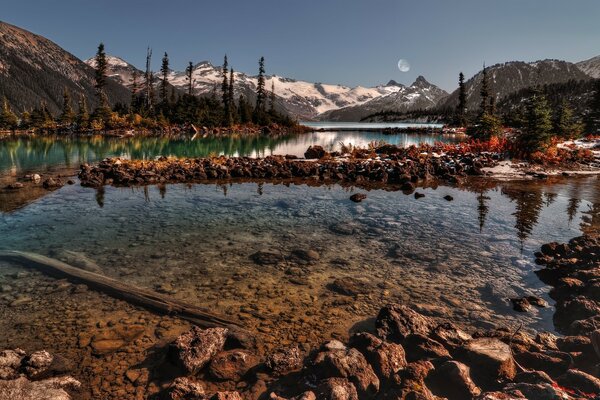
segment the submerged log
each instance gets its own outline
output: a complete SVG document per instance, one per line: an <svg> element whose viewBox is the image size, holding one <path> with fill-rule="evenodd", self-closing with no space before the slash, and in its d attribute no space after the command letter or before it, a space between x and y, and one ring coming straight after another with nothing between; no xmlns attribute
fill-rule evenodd
<svg viewBox="0 0 600 400"><path fill-rule="evenodd" d="M30 252L12 251L0 251L0 260L13 262L29 268L33 268L45 274L60 278L65 278L73 282L86 284L91 289L99 291L115 298L120 299L156 312L179 317L203 328L214 327L226 327L239 332L241 329L239 324L221 317L211 314L196 306L163 294L157 293L151 290L134 286L112 278L93 272L74 267L61 261Z"/></svg>

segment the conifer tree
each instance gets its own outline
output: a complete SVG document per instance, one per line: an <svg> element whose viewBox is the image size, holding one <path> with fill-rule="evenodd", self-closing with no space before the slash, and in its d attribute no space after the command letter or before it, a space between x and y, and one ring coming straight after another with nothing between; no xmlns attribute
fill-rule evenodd
<svg viewBox="0 0 600 400"><path fill-rule="evenodd" d="M67 125L74 123L75 114L72 107L71 101L71 97L69 91L65 87L63 94L63 103L62 112L59 118L60 123Z"/></svg>
<svg viewBox="0 0 600 400"><path fill-rule="evenodd" d="M479 114L475 125L468 128L467 133L473 136L484 139L488 139L493 136L501 135L501 122L499 117L495 113L495 96L491 94L487 73L487 68L484 66L482 73L482 79L480 93L481 100Z"/></svg>
<svg viewBox="0 0 600 400"><path fill-rule="evenodd" d="M467 125L466 116L467 109L466 102L467 98L466 97L466 91L464 79L464 75L461 71L459 74L459 101L456 112L456 116L455 121L458 126L463 127Z"/></svg>
<svg viewBox="0 0 600 400"><path fill-rule="evenodd" d="M6 97L3 98L2 110L0 114L0 129L8 129L13 130L18 127L18 119L16 115L12 111Z"/></svg>
<svg viewBox="0 0 600 400"><path fill-rule="evenodd" d="M552 114L547 100L545 96L542 92L539 87L534 89L533 95L527 101L526 125L518 139L524 151L529 154L545 149L550 140L552 132Z"/></svg>
<svg viewBox="0 0 600 400"><path fill-rule="evenodd" d="M105 90L106 86L107 72L107 63L104 44L100 43L98 47L95 59L95 81L96 94L98 101L98 107L95 112L97 117L101 120L107 120L110 115L110 108Z"/></svg>
<svg viewBox="0 0 600 400"><path fill-rule="evenodd" d="M592 135L596 135L600 134L600 79L597 79L594 84L594 93L590 101L589 106L590 111L586 118L586 134Z"/></svg>
<svg viewBox="0 0 600 400"><path fill-rule="evenodd" d="M223 126L229 126L232 124L232 120L231 109L229 101L229 86L228 63L227 54L224 57L224 62L222 68L222 83L221 88L222 94L223 116Z"/></svg>
<svg viewBox="0 0 600 400"><path fill-rule="evenodd" d="M265 76L264 57L261 57L259 61L259 71L257 83L256 97L256 111L260 113L260 112L264 112L265 108Z"/></svg>
<svg viewBox="0 0 600 400"><path fill-rule="evenodd" d="M153 87L154 76L151 70L152 49L149 46L147 49L146 65L145 76L145 80L144 82L145 86L146 106L149 112L153 107L154 88Z"/></svg>
<svg viewBox="0 0 600 400"><path fill-rule="evenodd" d="M489 112L489 104L490 92L488 79L487 74L487 69L484 64L482 74L482 80L480 92L481 101L480 104L480 117Z"/></svg>
<svg viewBox="0 0 600 400"><path fill-rule="evenodd" d="M89 126L89 115L87 103L85 96L81 95L79 99L78 106L78 113L76 117L76 122L80 130L81 129L87 129Z"/></svg>
<svg viewBox="0 0 600 400"><path fill-rule="evenodd" d="M161 83L161 100L163 104L167 104L168 100L167 96L168 84L169 62L168 54L165 52L162 60L161 71L162 78Z"/></svg>
<svg viewBox="0 0 600 400"><path fill-rule="evenodd" d="M252 118L252 113L250 105L246 100L243 94L240 94L238 102L239 115L239 119L242 124L248 123L251 122Z"/></svg>
<svg viewBox="0 0 600 400"><path fill-rule="evenodd" d="M575 120L573 109L572 109L567 101L563 100L557 110L556 117L554 123L554 129L555 133L561 137L566 139L578 137L581 133L582 129L581 125Z"/></svg>
<svg viewBox="0 0 600 400"><path fill-rule="evenodd" d="M193 63L190 61L186 69L186 76L188 83L188 95L191 96L193 95Z"/></svg>

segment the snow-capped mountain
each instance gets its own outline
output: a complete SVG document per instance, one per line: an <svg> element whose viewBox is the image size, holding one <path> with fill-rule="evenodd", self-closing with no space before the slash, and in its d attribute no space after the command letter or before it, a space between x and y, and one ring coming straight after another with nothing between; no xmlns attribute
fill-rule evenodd
<svg viewBox="0 0 600 400"><path fill-rule="evenodd" d="M78 97L83 94L91 107L95 107L94 74L93 69L77 58L48 39L4 22L0 22L0 98L6 97L12 108L16 111L30 110L44 101L50 111L56 113L62 108L64 88L69 90L74 104ZM107 94L111 103L122 102L128 102L130 98L129 91L118 83L112 80L107 81Z"/></svg>
<svg viewBox="0 0 600 400"><path fill-rule="evenodd" d="M419 76L414 83L409 86L405 86L392 81L388 82L388 87L393 87L394 89L391 93L373 99L365 103L326 112L318 117L323 120L334 121L358 121L367 116L375 113L388 111L399 112L399 113L418 110L427 110L433 108L441 101L448 96L447 92L428 82L423 76Z"/></svg>
<svg viewBox="0 0 600 400"><path fill-rule="evenodd" d="M517 61L494 65L487 68L487 74L490 84L491 92L495 94L497 103L510 94L532 86L552 84L573 81L587 80L591 78L583 72L574 63L558 60L544 60L529 63ZM483 73L480 71L465 83L467 98L467 109L476 110L479 106L481 85ZM442 103L442 107L454 109L458 103L458 88Z"/></svg>
<svg viewBox="0 0 600 400"><path fill-rule="evenodd" d="M578 68L589 76L596 79L600 79L600 56L597 56L590 59L576 63Z"/></svg>
<svg viewBox="0 0 600 400"><path fill-rule="evenodd" d="M360 105L376 98L399 91L402 85L383 85L375 87L350 87L341 85L305 82L275 75L268 75L266 79L266 89L270 91L274 84L277 105L288 112L301 118L315 118L321 113L349 106ZM194 94L199 95L208 95L214 90L219 94L222 77L222 67L213 65L207 61L203 61L194 65L192 74ZM109 75L126 86L131 87L133 72L137 68L118 57L107 56ZM257 77L240 72L234 72L235 90L237 96L243 93L250 101L254 100L257 83ZM185 72L177 71L172 71L169 75L169 83L182 92L187 92L188 80ZM85 61L90 67L94 65L94 59L89 59ZM143 77L143 72L138 70L139 77Z"/></svg>

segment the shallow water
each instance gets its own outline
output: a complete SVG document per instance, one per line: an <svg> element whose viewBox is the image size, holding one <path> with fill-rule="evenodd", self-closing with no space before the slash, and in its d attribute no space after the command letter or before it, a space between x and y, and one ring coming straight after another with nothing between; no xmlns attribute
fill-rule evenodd
<svg viewBox="0 0 600 400"><path fill-rule="evenodd" d="M595 177L553 184L478 183L462 188L441 187L418 189L427 196L418 200L401 192L370 190L366 201L356 204L347 199L353 190L336 186L277 185L252 183L217 185L169 185L160 187L87 189L76 185L60 189L15 212L0 214L0 248L31 251L62 258L66 249L95 262L106 275L124 279L133 284L162 291L231 318L266 336L265 341L273 346L290 341L314 343L332 336L344 337L353 325L375 315L381 306L391 301L411 304L426 313L464 324L513 327L521 323L535 330L553 330L551 307L524 314L514 312L506 299L531 293L547 298L547 290L536 277L533 253L545 242L567 240L579 234L594 205L592 201L572 196L598 184ZM330 284L341 276L361 279L364 293L348 297L330 290ZM249 256L258 251L272 251L287 258L276 265L257 265ZM292 255L293 250L317 250L321 259L309 263ZM447 193L454 197L453 203L442 199Z"/></svg>
<svg viewBox="0 0 600 400"><path fill-rule="evenodd" d="M307 148L312 145L320 145L329 151L339 150L341 143L364 147L373 142L385 141L389 143L405 146L422 143L449 142L459 141L455 137L436 134L401 134L387 135L377 132L345 131L343 132L318 132L306 134L277 137L256 136L252 137L215 137L195 139L139 138L80 137L76 138L62 137L45 137L12 139L0 141L0 175L7 174L15 175L34 170L38 172L51 168L62 167L78 168L82 162L95 162L107 157L119 157L141 159L151 159L161 156L192 157L203 157L215 155L262 157L270 155L284 155L288 154L302 157Z"/></svg>

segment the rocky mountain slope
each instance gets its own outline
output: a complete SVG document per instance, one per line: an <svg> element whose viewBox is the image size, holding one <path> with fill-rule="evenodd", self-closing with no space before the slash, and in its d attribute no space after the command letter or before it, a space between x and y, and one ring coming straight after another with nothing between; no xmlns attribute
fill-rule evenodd
<svg viewBox="0 0 600 400"><path fill-rule="evenodd" d="M358 121L367 116L375 113L391 111L399 113L420 110L427 110L433 108L449 95L447 92L428 82L423 76L419 76L414 83L409 86L405 86L392 81L387 86L396 89L389 94L378 97L362 104L341 108L337 110L332 110L319 115L319 119L331 121Z"/></svg>
<svg viewBox="0 0 600 400"><path fill-rule="evenodd" d="M58 113L62 106L63 89L67 88L75 99L82 94L86 96L91 107L95 107L94 88L94 73L93 69L80 60L51 41L45 38L4 22L0 22L0 98L5 96L14 110L19 111L28 110L40 105L43 100L51 112ZM113 80L108 80L107 94L112 105L118 102L128 102L130 98L129 90Z"/></svg>
<svg viewBox="0 0 600 400"><path fill-rule="evenodd" d="M600 79L600 56L597 56L590 59L580 62L576 64L578 68L589 76L593 78Z"/></svg>
<svg viewBox="0 0 600 400"><path fill-rule="evenodd" d="M591 79L590 77L580 70L575 64L558 60L544 60L528 63L518 61L495 65L488 67L487 71L491 86L491 91L496 94L496 101L500 102L505 97L522 89L540 84L543 85ZM479 108L481 83L483 75L482 70L465 83L467 95L467 107L470 111ZM455 108L458 103L458 88L441 104L441 108Z"/></svg>

